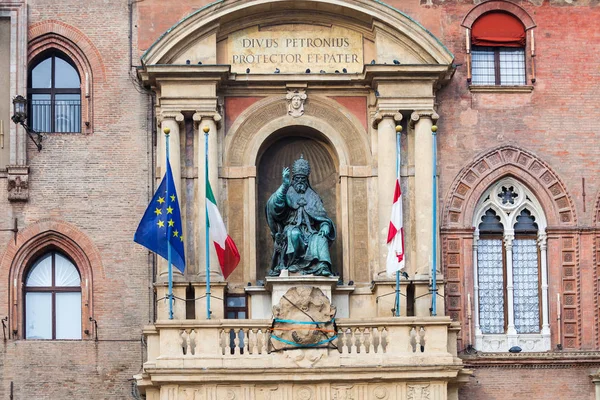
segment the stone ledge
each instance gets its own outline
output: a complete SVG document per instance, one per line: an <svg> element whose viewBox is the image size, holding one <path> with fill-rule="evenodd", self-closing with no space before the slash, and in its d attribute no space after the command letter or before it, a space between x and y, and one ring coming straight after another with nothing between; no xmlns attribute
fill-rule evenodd
<svg viewBox="0 0 600 400"><path fill-rule="evenodd" d="M474 93L528 93L533 92L534 86L530 85L514 86L490 85L469 85L469 90Z"/></svg>
<svg viewBox="0 0 600 400"><path fill-rule="evenodd" d="M581 367L595 365L600 365L600 352L591 351L589 352L549 352L527 353L480 353L473 355L461 354L460 357L467 368L560 368Z"/></svg>

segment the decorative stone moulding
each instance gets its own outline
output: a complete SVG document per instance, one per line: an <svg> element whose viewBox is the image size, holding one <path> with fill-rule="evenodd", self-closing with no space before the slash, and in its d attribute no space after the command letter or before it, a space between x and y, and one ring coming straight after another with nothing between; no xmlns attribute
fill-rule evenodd
<svg viewBox="0 0 600 400"><path fill-rule="evenodd" d="M558 175L542 160L530 152L511 146L502 146L487 152L462 169L453 183L446 200L442 224L444 228L470 227L473 210L478 200L489 185L506 176L514 176L528 186L537 197L545 211L549 226L571 226L577 224L577 218L573 202L564 184Z"/></svg>
<svg viewBox="0 0 600 400"><path fill-rule="evenodd" d="M8 177L8 197L9 201L28 201L29 197L29 166L25 165L13 165L7 167Z"/></svg>

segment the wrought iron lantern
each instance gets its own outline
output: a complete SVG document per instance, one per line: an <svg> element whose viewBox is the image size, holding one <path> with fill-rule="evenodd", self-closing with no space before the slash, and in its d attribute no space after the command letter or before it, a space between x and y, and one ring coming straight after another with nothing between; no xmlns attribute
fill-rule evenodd
<svg viewBox="0 0 600 400"><path fill-rule="evenodd" d="M16 124L20 124L26 131L28 135L34 143L40 152L42 148L42 135L38 132L28 126L26 122L27 120L27 99L21 95L17 95L17 96L13 98L13 116L11 117L12 121Z"/></svg>

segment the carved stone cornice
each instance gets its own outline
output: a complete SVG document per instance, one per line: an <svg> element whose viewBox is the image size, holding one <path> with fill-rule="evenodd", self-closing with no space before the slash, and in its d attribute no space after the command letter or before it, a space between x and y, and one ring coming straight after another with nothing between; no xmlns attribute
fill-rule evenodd
<svg viewBox="0 0 600 400"><path fill-rule="evenodd" d="M439 115L433 110L415 110L411 115L410 119L410 123L411 127L415 127L414 126L419 120L423 118L427 118L431 119L435 124L438 119L439 119Z"/></svg>
<svg viewBox="0 0 600 400"><path fill-rule="evenodd" d="M212 119L215 123L217 127L217 129L220 129L222 120L222 116L216 111L197 111L193 114L192 118L197 129L202 120L208 119Z"/></svg>
<svg viewBox="0 0 600 400"><path fill-rule="evenodd" d="M399 123L402 119L403 118L401 113L397 111L382 111L384 110L376 112L376 113L373 118L372 124L373 128L377 129L379 124L383 119L388 118L393 118L396 123Z"/></svg>
<svg viewBox="0 0 600 400"><path fill-rule="evenodd" d="M8 183L7 181L8 197L8 201L28 201L29 197L29 188L28 184L29 170L29 165L7 165L7 173Z"/></svg>
<svg viewBox="0 0 600 400"><path fill-rule="evenodd" d="M574 352L541 352L519 353L481 353L474 355L460 355L466 367L471 368L476 367L483 368L562 368L583 367L588 368L592 365L600 365L600 352L590 351L578 351Z"/></svg>

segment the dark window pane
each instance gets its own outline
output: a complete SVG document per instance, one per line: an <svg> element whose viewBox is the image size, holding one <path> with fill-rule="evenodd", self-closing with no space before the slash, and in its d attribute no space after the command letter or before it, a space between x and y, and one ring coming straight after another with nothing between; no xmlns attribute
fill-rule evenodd
<svg viewBox="0 0 600 400"><path fill-rule="evenodd" d="M227 313L227 317L225 318L230 319L236 319L236 312L230 311L228 312Z"/></svg>
<svg viewBox="0 0 600 400"><path fill-rule="evenodd" d="M52 58L50 57L37 65L32 71L32 77L31 75L32 83L32 88L51 88L51 64Z"/></svg>
<svg viewBox="0 0 600 400"><path fill-rule="evenodd" d="M54 132L80 132L81 130L80 118L81 114L81 109L80 94L57 94L55 97L55 102L54 106L55 110L55 125Z"/></svg>
<svg viewBox="0 0 600 400"><path fill-rule="evenodd" d="M39 132L51 132L51 94L33 94L31 97L31 114L29 118L32 128Z"/></svg>
<svg viewBox="0 0 600 400"><path fill-rule="evenodd" d="M80 88L80 79L78 74L75 68L73 68L69 63L57 57L55 59L55 88Z"/></svg>
<svg viewBox="0 0 600 400"><path fill-rule="evenodd" d="M246 298L244 297L239 297L235 296L237 297L227 297L227 307L245 307L246 305Z"/></svg>

